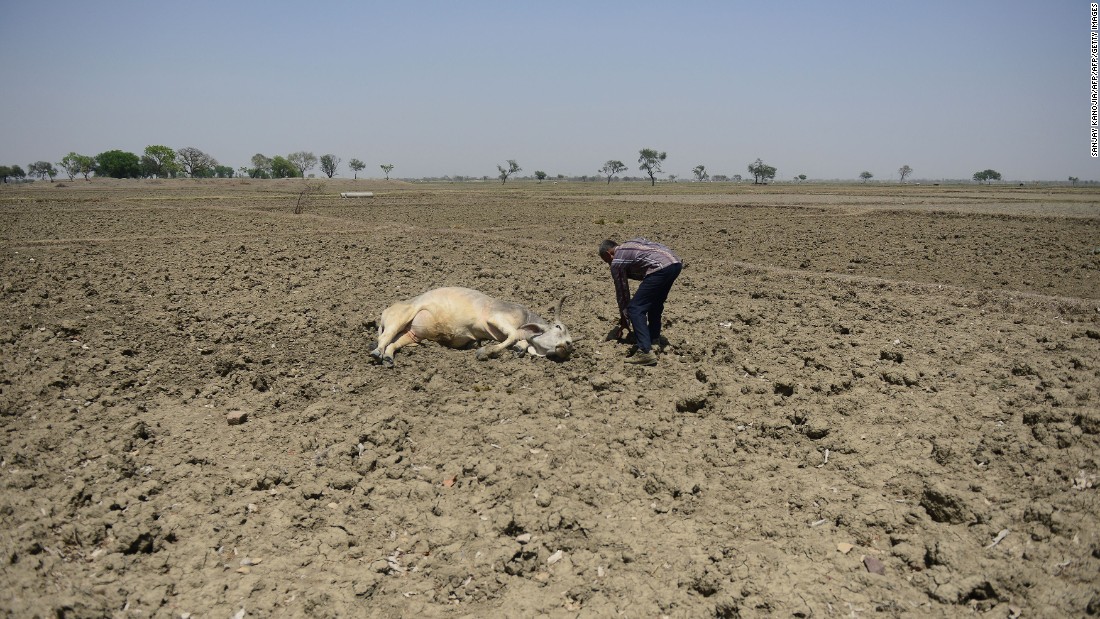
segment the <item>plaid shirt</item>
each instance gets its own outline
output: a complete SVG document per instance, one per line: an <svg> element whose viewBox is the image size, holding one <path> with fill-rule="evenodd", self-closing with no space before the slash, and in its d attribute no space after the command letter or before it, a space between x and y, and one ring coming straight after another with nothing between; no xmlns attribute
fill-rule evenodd
<svg viewBox="0 0 1100 619"><path fill-rule="evenodd" d="M630 292L628 279L641 280L650 274L673 264L681 263L680 259L670 248L643 238L636 238L624 242L617 247L611 263L610 268L616 291L616 297L621 316L624 320L628 320L626 308L630 300Z"/></svg>

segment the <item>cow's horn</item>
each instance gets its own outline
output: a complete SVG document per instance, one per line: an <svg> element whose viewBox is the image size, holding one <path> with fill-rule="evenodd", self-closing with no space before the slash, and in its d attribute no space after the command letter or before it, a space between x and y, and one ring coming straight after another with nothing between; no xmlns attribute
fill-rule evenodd
<svg viewBox="0 0 1100 619"><path fill-rule="evenodd" d="M566 293L559 301L559 303L555 311L555 316L560 318L561 312L562 307L564 302L570 295Z"/></svg>

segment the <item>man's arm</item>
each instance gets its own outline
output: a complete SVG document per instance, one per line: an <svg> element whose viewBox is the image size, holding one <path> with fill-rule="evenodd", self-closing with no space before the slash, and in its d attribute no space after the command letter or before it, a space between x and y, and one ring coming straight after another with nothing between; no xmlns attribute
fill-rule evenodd
<svg viewBox="0 0 1100 619"><path fill-rule="evenodd" d="M629 318L626 310L630 300L630 294L629 283L624 266L612 264L611 270L616 292L616 300L618 305L620 316L620 328L624 328L629 326Z"/></svg>

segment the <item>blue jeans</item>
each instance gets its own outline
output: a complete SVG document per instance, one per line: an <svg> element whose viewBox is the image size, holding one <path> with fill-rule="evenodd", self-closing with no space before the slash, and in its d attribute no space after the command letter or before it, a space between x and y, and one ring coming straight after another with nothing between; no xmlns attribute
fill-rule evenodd
<svg viewBox="0 0 1100 619"><path fill-rule="evenodd" d="M635 336L635 343L639 351L648 352L653 344L661 335L661 319L665 301L674 282L682 270L682 263L675 263L650 274L643 279L627 307L627 311Z"/></svg>

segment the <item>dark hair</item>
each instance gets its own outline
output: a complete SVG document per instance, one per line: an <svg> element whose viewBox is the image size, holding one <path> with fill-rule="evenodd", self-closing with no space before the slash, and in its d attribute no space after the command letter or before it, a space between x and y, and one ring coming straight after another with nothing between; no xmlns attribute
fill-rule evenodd
<svg viewBox="0 0 1100 619"><path fill-rule="evenodd" d="M607 240L602 241L599 247L598 251L598 255L602 257L606 253L618 246L618 243L610 239L605 239Z"/></svg>

